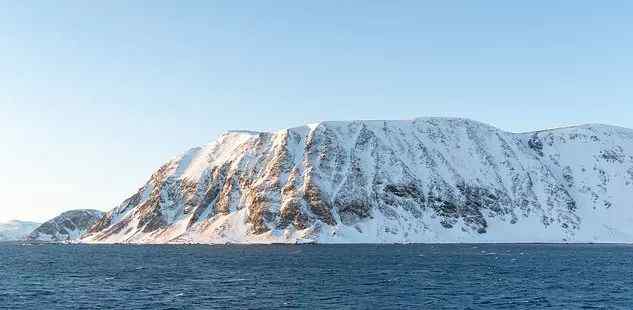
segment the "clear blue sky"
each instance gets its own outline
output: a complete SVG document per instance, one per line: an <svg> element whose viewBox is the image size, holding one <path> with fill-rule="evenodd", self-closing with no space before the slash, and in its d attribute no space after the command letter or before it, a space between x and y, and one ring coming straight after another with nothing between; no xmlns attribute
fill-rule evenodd
<svg viewBox="0 0 633 310"><path fill-rule="evenodd" d="M4 166L0 175L0 221L16 218L44 220L63 210L75 208L110 209L140 186L158 165L190 147L213 141L221 132L230 129L271 130L322 120L411 118L417 116L458 116L476 119L513 132L583 123L606 123L633 128L633 1L392 1L271 1L0 1L0 161Z"/></svg>

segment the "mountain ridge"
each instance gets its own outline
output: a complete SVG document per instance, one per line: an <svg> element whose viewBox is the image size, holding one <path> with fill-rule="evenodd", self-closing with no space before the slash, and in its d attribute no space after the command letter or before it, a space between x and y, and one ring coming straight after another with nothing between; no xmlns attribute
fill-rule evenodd
<svg viewBox="0 0 633 310"><path fill-rule="evenodd" d="M105 214L105 212L89 209L77 209L66 211L40 225L29 233L26 237L27 240L32 241L51 241L55 242L76 240L78 239Z"/></svg>
<svg viewBox="0 0 633 310"><path fill-rule="evenodd" d="M322 124L346 124L356 122L370 123L393 122L405 122L428 121L460 121L479 124L496 129L503 132L514 134L525 134L541 132L552 131L567 129L595 127L602 127L633 132L633 128L597 122L595 123L582 123L541 129L528 131L511 131L483 122L469 118L460 117L427 116L429 117L416 117L409 119L362 119L352 120L318 121L302 125L285 128L277 130L267 131L245 130L237 129L227 130L220 134L220 135L231 133L258 134L272 134L287 130L310 128L316 127Z"/></svg>
<svg viewBox="0 0 633 310"><path fill-rule="evenodd" d="M521 133L512 133L470 119L429 117L407 120L329 121L270 132L228 131L212 143L192 149L164 164L138 192L101 218L82 241L89 242L179 243L190 242L218 243L229 242L390 242L585 241L633 241L633 231L616 222L610 210L613 205L627 214L626 220L632 222L630 200L633 180L633 130L609 125L585 125ZM595 217L598 226L586 222L587 217ZM532 237L519 234L516 230L531 231Z"/></svg>

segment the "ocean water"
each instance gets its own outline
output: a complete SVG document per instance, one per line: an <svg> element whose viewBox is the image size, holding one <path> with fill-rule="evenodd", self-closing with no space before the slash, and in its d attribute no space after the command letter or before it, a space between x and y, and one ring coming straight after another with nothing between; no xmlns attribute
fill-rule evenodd
<svg viewBox="0 0 633 310"><path fill-rule="evenodd" d="M633 245L560 245L540 244L518 245L291 245L254 246L152 245L142 246L120 245L28 245L0 243L0 309L298 309L548 309L633 309Z"/></svg>

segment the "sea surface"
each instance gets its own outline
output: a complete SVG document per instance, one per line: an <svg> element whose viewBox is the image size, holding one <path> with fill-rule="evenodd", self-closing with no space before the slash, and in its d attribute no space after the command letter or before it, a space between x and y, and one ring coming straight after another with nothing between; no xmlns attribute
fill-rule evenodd
<svg viewBox="0 0 633 310"><path fill-rule="evenodd" d="M0 309L322 309L633 309L633 245L482 244L440 245L273 245L269 246L139 245L81 245L0 243Z"/></svg>

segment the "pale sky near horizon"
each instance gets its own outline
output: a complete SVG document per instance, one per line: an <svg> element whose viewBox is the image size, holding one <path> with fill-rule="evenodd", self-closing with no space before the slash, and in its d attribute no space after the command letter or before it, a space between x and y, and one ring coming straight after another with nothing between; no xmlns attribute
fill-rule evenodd
<svg viewBox="0 0 633 310"><path fill-rule="evenodd" d="M586 123L604 123L633 128L633 38L632 1L437 1L433 4L422 1L185 1L32 1L0 1L0 160L4 165L0 180L0 222L15 219L43 221L71 208L111 209L136 190L160 164L194 146L212 142L221 132L232 129L273 130L324 120L375 119L408 119L420 116L452 116L472 118L509 131L524 131Z"/></svg>

